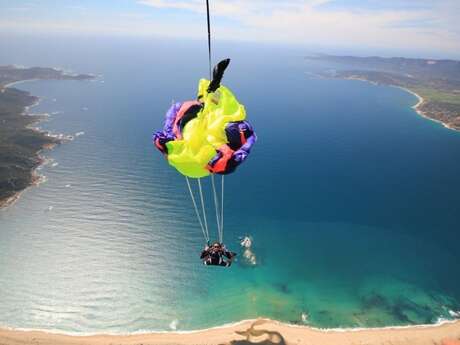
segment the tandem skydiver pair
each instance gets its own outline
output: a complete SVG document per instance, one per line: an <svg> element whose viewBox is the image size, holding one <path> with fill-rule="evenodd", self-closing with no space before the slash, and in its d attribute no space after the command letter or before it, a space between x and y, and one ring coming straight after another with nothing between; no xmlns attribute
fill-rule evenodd
<svg viewBox="0 0 460 345"><path fill-rule="evenodd" d="M230 267L234 258L237 254L233 252L228 251L225 246L225 245L219 242L215 242L211 245L207 244L201 254L199 258L203 260L203 265L210 265L219 266Z"/></svg>
<svg viewBox="0 0 460 345"><path fill-rule="evenodd" d="M201 79L199 83L197 99L173 104L167 112L163 130L153 134L153 143L164 155L170 165L185 176L195 211L207 244L201 255L204 264L229 267L236 254L228 251L223 244L223 230L224 176L234 172L237 167L246 160L257 138L253 128L250 123L246 121L246 114L244 106L239 103L231 91L220 84L225 70L229 66L230 59L224 59L214 67L212 80ZM201 184L201 178L211 176L212 187L216 211L217 229L219 241L210 246L210 239ZM201 207L200 211L190 184L189 178L196 179L198 184ZM221 199L218 201L214 179L214 175L221 175Z"/></svg>

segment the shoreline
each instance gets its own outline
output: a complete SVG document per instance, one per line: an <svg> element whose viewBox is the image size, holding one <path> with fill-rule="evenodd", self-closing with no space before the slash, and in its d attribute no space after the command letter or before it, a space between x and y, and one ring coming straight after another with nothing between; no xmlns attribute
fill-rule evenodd
<svg viewBox="0 0 460 345"><path fill-rule="evenodd" d="M42 153L46 150L51 150L62 143L74 139L69 135L59 134L54 134L48 131L37 128L37 124L45 120L45 116L49 116L49 114L33 114L30 109L38 105L39 105L42 99L40 97L32 95L28 92L14 87L13 86L27 82L43 80L94 80L97 76L90 74L86 75L72 74L68 73L61 69L57 68L50 69L61 74L59 77L47 77L43 78L37 77L13 81L0 86L0 92L3 93L8 89L13 90L17 90L25 92L36 100L34 102L24 106L17 116L26 116L31 118L35 117L33 121L24 127L40 135L43 139L47 138L48 142L46 142L35 152L35 156L38 162L30 171L30 181L24 188L15 192L11 195L0 199L0 211L12 205L19 200L23 192L29 188L38 185L43 181L42 176L36 171L47 162Z"/></svg>
<svg viewBox="0 0 460 345"><path fill-rule="evenodd" d="M28 186L3 200L0 200L0 210L5 209L15 204L19 200L21 196L28 188L32 187L37 186L41 183L42 177L37 171L39 167L43 166L46 162L46 159L40 154L45 150L51 150L58 145L62 143L62 141L58 141L60 142L48 143L43 145L36 153L37 158L39 162L30 172L31 176L31 180ZM45 120L42 114L36 115L30 114L30 109L40 104L41 98L37 96L33 96L36 100L35 102L29 105L23 107L23 109L19 116L27 116L34 117L38 118L25 127L29 129L44 136L48 136L49 133L47 131L38 129L35 125ZM31 81L35 81L40 79L29 79L25 80L22 80L10 83L3 86L3 90L9 88L13 85Z"/></svg>
<svg viewBox="0 0 460 345"><path fill-rule="evenodd" d="M17 84L20 84L25 82L36 81L40 79L35 78L33 79L28 79L20 80L8 83L2 86L4 87L1 88L7 89L5 88L9 88Z"/></svg>
<svg viewBox="0 0 460 345"><path fill-rule="evenodd" d="M419 109L420 105L421 107L425 101L425 99L421 96L415 92L405 87L397 86L393 86L399 88L417 97L419 102L411 107L416 111L416 113L419 115L424 118L435 122L441 124L446 128L451 130L458 131L460 132L460 130L457 129L440 120L431 117Z"/></svg>
<svg viewBox="0 0 460 345"><path fill-rule="evenodd" d="M329 328L325 327L313 326L306 323L302 324L276 320L265 317L260 317L252 319L245 319L238 321L226 323L220 325L203 328L187 330L161 330L147 329L129 332L108 332L104 331L88 332L81 332L65 331L57 329L23 328L19 327L11 327L4 325L0 325L0 332L4 331L25 332L38 332L55 335L78 337L87 337L104 335L117 337L122 336L161 334L193 334L235 327L250 323L258 322L262 320L265 322L275 323L282 326L317 331L326 333L333 332L339 333L344 332L377 331L387 331L411 329L423 329L436 328L451 324L460 324L460 311L455 319L444 319L440 318L436 323L424 324L400 325L395 325L372 327L374 326L365 327L361 326L351 327L335 327Z"/></svg>
<svg viewBox="0 0 460 345"><path fill-rule="evenodd" d="M419 116L429 120L440 124L444 127L448 129L453 131L460 132L460 129L455 128L444 122L435 118L431 117L423 111L419 109L426 101L423 97L406 87L392 84L380 84L371 80L363 78L351 77L341 79L348 80L354 80L366 82L375 85L384 85L401 89L417 97L418 101L415 105L411 106Z"/></svg>
<svg viewBox="0 0 460 345"><path fill-rule="evenodd" d="M102 345L115 343L120 344L198 344L249 344L254 343L277 344L295 344L342 345L348 345L363 343L370 345L375 344L392 343L414 345L442 344L443 340L447 339L460 340L460 320L442 321L438 324L402 326L392 326L377 328L364 328L324 329L301 325L293 325L269 319L260 318L260 319L247 320L206 329L190 331L165 331L119 334L69 334L49 331L27 330L0 328L0 344L15 345L33 343L39 343L43 345L60 344L85 345Z"/></svg>

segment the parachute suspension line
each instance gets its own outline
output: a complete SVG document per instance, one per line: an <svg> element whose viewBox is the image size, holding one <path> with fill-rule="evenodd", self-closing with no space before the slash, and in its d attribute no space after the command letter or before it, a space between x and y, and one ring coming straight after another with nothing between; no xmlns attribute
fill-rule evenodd
<svg viewBox="0 0 460 345"><path fill-rule="evenodd" d="M213 192L213 196L215 209L216 215L217 229L219 242L222 242L221 223L219 219L219 208L216 190L215 183L214 174L211 174L211 180Z"/></svg>
<svg viewBox="0 0 460 345"><path fill-rule="evenodd" d="M222 175L221 178L221 209L220 222L221 242L223 242L223 238L224 220L224 176L226 175Z"/></svg>
<svg viewBox="0 0 460 345"><path fill-rule="evenodd" d="M213 193L215 208L216 215L217 227L219 242L223 243L223 218L224 210L223 212L224 188L224 176L222 175L221 195L220 216L219 215L219 204L216 191L215 183L214 174L211 174L211 178ZM211 37L210 11L209 0L206 0L207 25L208 50L209 74L209 78L211 82L212 79L212 60Z"/></svg>
<svg viewBox="0 0 460 345"><path fill-rule="evenodd" d="M185 176L185 177L189 191L192 201L195 211L196 215L198 220L206 242L210 241L209 240L209 233L208 235L207 230L203 225L203 223L199 212L191 186L189 180L187 176Z"/></svg>
<svg viewBox="0 0 460 345"><path fill-rule="evenodd" d="M201 183L201 178L198 178L199 194L200 194L201 204L203 216L204 222L204 226L206 231L207 237L207 241L209 241L209 233L207 221L205 207L203 195Z"/></svg>
<svg viewBox="0 0 460 345"><path fill-rule="evenodd" d="M220 217L219 214L219 204L216 191L215 185L214 174L211 174L211 178L213 193L216 214L217 228L218 232L219 242L223 243L223 229L224 203L224 175L222 175L221 184L221 198ZM212 60L211 37L210 10L209 1L210 0L206 0L207 26L208 50L209 74L209 80L212 81ZM200 189L200 193L201 197L202 197L200 179L198 179ZM206 216L204 216L206 231L207 227ZM204 215L204 204L202 199L203 213Z"/></svg>
<svg viewBox="0 0 460 345"><path fill-rule="evenodd" d="M207 24L208 44L208 49L209 69L209 74L210 82L212 79L212 60L211 55L212 57L211 50L211 32L210 21L210 17L209 0L206 0L207 20Z"/></svg>

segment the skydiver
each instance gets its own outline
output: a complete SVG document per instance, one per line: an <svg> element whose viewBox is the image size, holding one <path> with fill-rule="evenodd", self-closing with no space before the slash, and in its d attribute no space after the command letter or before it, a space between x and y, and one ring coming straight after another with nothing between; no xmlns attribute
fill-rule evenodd
<svg viewBox="0 0 460 345"><path fill-rule="evenodd" d="M211 265L229 267L231 266L233 259L236 255L236 253L228 251L225 246L225 245L219 242L214 242L210 247L207 243L199 258L203 260L203 265ZM224 255L228 259L224 261Z"/></svg>

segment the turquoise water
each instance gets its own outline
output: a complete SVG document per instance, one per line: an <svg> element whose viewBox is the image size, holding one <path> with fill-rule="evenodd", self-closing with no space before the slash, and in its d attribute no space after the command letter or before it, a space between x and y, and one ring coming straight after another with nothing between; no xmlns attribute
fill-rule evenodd
<svg viewBox="0 0 460 345"><path fill-rule="evenodd" d="M64 67L77 71L103 75L94 82L38 81L17 86L43 98L33 112L60 112L39 125L56 133L74 134L74 140L44 153L51 161L40 170L47 181L26 191L15 205L0 211L0 326L79 332L133 332L145 330L198 329L260 316L323 327L359 327L434 323L460 309L459 225L460 203L460 135L420 117L411 108L417 98L403 90L354 81L312 79L309 74L328 66L310 65L302 58L303 50L264 46L217 44L216 56L234 58L225 80L244 104L260 138L248 162L226 180L225 240L228 246L240 253L237 263L228 270L203 267L198 258L203 242L183 180L150 144L151 132L161 127L163 116L172 100L193 99L198 78L206 75L206 46L198 42L72 39L12 43L10 51L0 53L0 62ZM249 265L244 259L239 237L251 235L257 265ZM210 221L213 210L208 197Z"/></svg>

